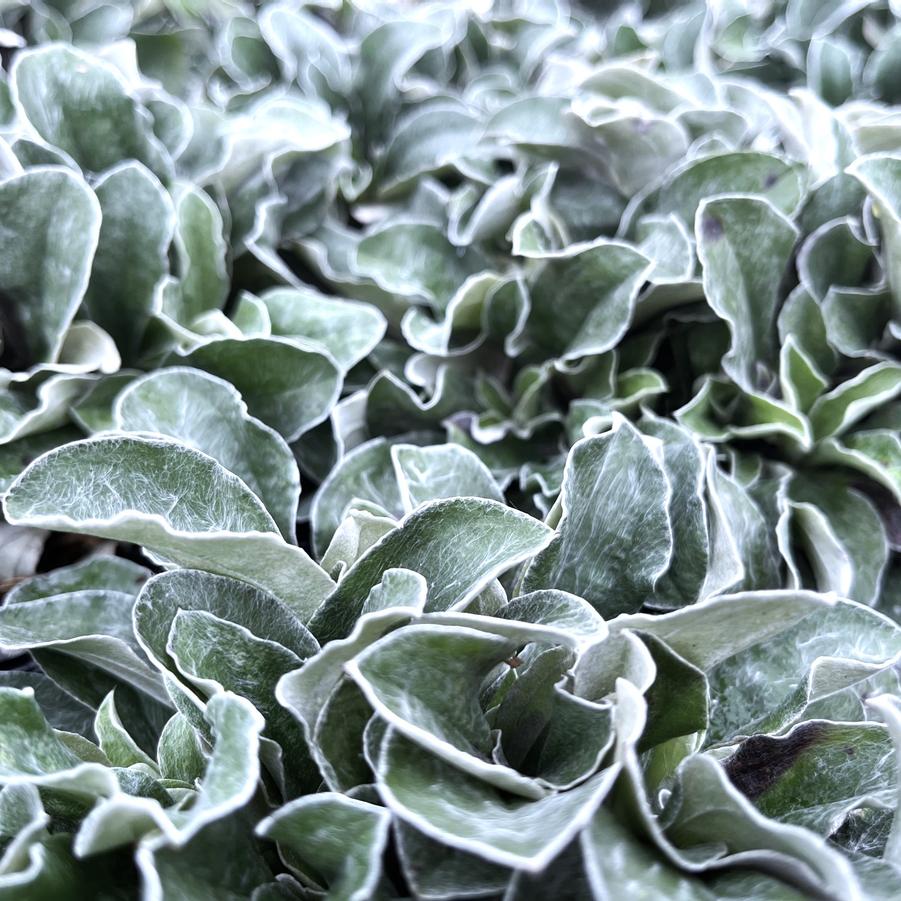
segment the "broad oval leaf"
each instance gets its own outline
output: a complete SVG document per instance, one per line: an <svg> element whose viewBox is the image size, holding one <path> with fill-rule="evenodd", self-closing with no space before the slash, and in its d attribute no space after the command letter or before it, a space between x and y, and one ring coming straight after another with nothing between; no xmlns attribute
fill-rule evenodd
<svg viewBox="0 0 901 901"><path fill-rule="evenodd" d="M490 500L453 498L433 502L412 513L368 551L347 571L336 589L324 602L310 622L311 630L321 642L346 636L363 607L365 597L389 569L401 567L420 573L428 585L427 610L445 610L462 604L476 595L494 578L541 550L553 536L551 530L535 519Z"/></svg>
<svg viewBox="0 0 901 901"><path fill-rule="evenodd" d="M100 204L83 179L67 170L41 167L0 182L0 216L6 223L17 222L16 229L4 228L0 237L0 288L16 305L5 314L13 317L13 334L19 346L23 369L32 363L55 362L61 349L66 331L86 291L101 224Z"/></svg>
<svg viewBox="0 0 901 901"><path fill-rule="evenodd" d="M331 579L300 549L286 544L279 536L271 516L243 482L206 455L170 440L125 436L107 436L75 442L43 455L22 473L4 498L4 511L8 521L23 524L39 522L56 530L91 534L138 543L173 562L234 576L271 592L298 611L311 611L331 588ZM68 484L67 494L59 495L52 486ZM102 487L102 496L93 496L93 490Z"/></svg>
<svg viewBox="0 0 901 901"><path fill-rule="evenodd" d="M117 396L114 407L114 417L117 427L125 431L158 433L174 438L209 455L231 472L240 477L265 505L287 541L294 541L297 505L300 489L300 477L293 454L279 434L250 415L239 393L229 383L198 370L174 367L155 371L132 382Z"/></svg>

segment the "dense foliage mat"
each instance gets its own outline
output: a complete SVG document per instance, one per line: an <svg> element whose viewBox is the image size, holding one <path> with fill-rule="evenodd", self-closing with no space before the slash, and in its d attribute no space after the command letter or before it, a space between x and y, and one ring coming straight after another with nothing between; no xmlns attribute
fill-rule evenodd
<svg viewBox="0 0 901 901"><path fill-rule="evenodd" d="M794 0L598 3L510 0L474 3L7 0L0 4L0 488L2 492L0 654L0 899L611 899L896 899L901 897L901 625L901 363L901 10L895 0Z"/></svg>

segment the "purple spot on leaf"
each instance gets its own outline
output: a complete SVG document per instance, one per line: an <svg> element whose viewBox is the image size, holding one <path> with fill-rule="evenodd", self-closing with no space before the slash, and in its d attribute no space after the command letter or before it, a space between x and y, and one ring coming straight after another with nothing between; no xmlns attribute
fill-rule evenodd
<svg viewBox="0 0 901 901"><path fill-rule="evenodd" d="M702 235L706 240L716 240L723 236L724 230L721 220L710 214L705 214L702 219L701 227Z"/></svg>

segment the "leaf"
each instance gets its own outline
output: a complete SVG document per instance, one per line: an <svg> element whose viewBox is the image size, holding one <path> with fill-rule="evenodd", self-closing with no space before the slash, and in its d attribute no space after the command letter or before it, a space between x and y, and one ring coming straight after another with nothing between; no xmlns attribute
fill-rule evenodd
<svg viewBox="0 0 901 901"><path fill-rule="evenodd" d="M656 677L656 665L647 645L631 632L608 636L602 641L587 648L578 661L573 671L573 690L576 696L600 702L607 700L615 693L618 679L625 679L639 692L644 693L650 688Z"/></svg>
<svg viewBox="0 0 901 901"><path fill-rule="evenodd" d="M239 581L196 571L180 570L161 574L149 580L135 604L134 631L148 658L163 672L177 709L200 729L193 706L204 703L194 693L194 685L210 696L229 690L251 699L266 716L274 738L287 741L286 753L295 764L294 775L300 782L309 775L310 767L305 748L289 717L274 703L273 692L280 674L295 669L303 659L312 658L319 646L293 614L270 595ZM203 635L205 630L220 643L212 647L192 642L192 634ZM250 654L257 677L249 678L242 662ZM179 704L180 697L191 697L188 709ZM174 626L180 616L181 625L177 631ZM193 613L211 614L196 618Z"/></svg>
<svg viewBox="0 0 901 901"><path fill-rule="evenodd" d="M648 724L638 744L638 750L642 751L678 737L700 732L706 729L708 722L708 687L706 677L702 671L674 652L663 642L649 635L641 636L653 659L656 671L653 683L646 692Z"/></svg>
<svg viewBox="0 0 901 901"><path fill-rule="evenodd" d="M36 575L13 588L6 596L6 604L11 605L74 592L93 590L105 590L129 594L136 596L141 586L151 573L147 568L124 558L107 555L99 555L74 564Z"/></svg>
<svg viewBox="0 0 901 901"><path fill-rule="evenodd" d="M310 610L331 589L331 580L302 550L283 543L270 516L244 483L207 456L182 445L160 439L108 436L72 443L40 457L17 479L3 500L7 521L22 524L41 524L61 531L84 532L114 539L135 541L182 565L231 575L271 591L298 610ZM59 478L71 485L65 496L53 496ZM103 494L95 497L91 489L102 486Z"/></svg>
<svg viewBox="0 0 901 901"><path fill-rule="evenodd" d="M794 336L790 334L783 344L780 354L779 377L782 396L797 410L806 414L828 385L828 382L815 363L798 344Z"/></svg>
<svg viewBox="0 0 901 901"><path fill-rule="evenodd" d="M11 317L11 334L17 336L24 369L29 363L55 362L61 350L65 333L77 310L87 289L92 260L97 246L101 217L99 204L83 179L64 169L40 167L0 182L0 220L17 224L15 228L4 228L0 234L0 289L14 305L10 310L4 301L3 318Z"/></svg>
<svg viewBox="0 0 901 901"><path fill-rule="evenodd" d="M343 40L323 20L302 10L295 9L288 4L275 3L262 10L258 22L261 34L280 63L286 78L295 78L303 84L319 84L323 82L332 90L339 91L349 88L350 66Z"/></svg>
<svg viewBox="0 0 901 901"><path fill-rule="evenodd" d="M0 492L5 493L18 475L35 459L48 450L82 437L82 433L77 428L65 426L61 428L28 436L0 445Z"/></svg>
<svg viewBox="0 0 901 901"><path fill-rule="evenodd" d="M422 352L440 356L463 354L482 343L484 318L498 292L502 291L506 284L495 273L481 272L469 276L454 293L441 314L433 317L424 307L412 306L405 313L401 322L401 331L411 347Z"/></svg>
<svg viewBox="0 0 901 901"><path fill-rule="evenodd" d="M394 435L436 428L456 412L473 404L471 379L447 366L439 368L435 377L434 388L427 400L422 399L413 389L390 372L383 372L371 383L366 401L366 422L375 431L381 427L387 434Z"/></svg>
<svg viewBox="0 0 901 901"><path fill-rule="evenodd" d="M65 334L60 352L58 365L63 371L76 372L98 372L102 374L110 374L116 371L121 364L121 358L111 336L96 324L88 321L75 321L69 327Z"/></svg>
<svg viewBox="0 0 901 901"><path fill-rule="evenodd" d="M829 340L836 349L848 356L868 356L872 347L879 344L889 322L891 313L891 298L889 293L881 288L847 288L831 287L824 299L822 313Z"/></svg>
<svg viewBox="0 0 901 901"><path fill-rule="evenodd" d="M280 744L283 753L287 788L291 795L309 791L319 784L319 774L310 759L297 723L275 700L273 687L283 675L300 666L301 659L276 641L260 639L243 626L229 622L203 610L179 610L173 619L167 645L167 654L172 658L178 671L208 695L215 697L222 691L233 692L247 698L266 720L265 735Z"/></svg>
<svg viewBox="0 0 901 901"><path fill-rule="evenodd" d="M586 647L604 638L607 633L607 627L600 615L583 599L559 590L540 590L516 597L498 611L497 618L544 627L549 638L578 647Z"/></svg>
<svg viewBox="0 0 901 901"><path fill-rule="evenodd" d="M360 86L365 132L369 141L383 140L383 131L390 120L386 114L395 110L408 72L419 59L430 50L447 43L449 29L427 21L398 21L382 22L368 33L359 48L359 59L356 80Z"/></svg>
<svg viewBox="0 0 901 901"><path fill-rule="evenodd" d="M221 308L225 301L228 289L228 274L226 270L226 256L227 248L223 234L223 224L220 212L208 195L193 185L181 186L175 197L175 221L173 244L179 264L179 281L176 307L173 311L175 320L185 327L192 327L203 313Z"/></svg>
<svg viewBox="0 0 901 901"><path fill-rule="evenodd" d="M176 848L160 847L156 848L140 847L136 854L136 862L142 878L142 891L150 897L189 897L210 891L225 901L236 901L248 898L258 887L271 881L273 877L272 870L257 843L250 833L250 824L244 817L232 816L218 819L202 828L184 845Z"/></svg>
<svg viewBox="0 0 901 901"><path fill-rule="evenodd" d="M884 244L884 263L894 300L895 316L901 308L901 211L898 185L901 172L901 160L887 153L867 155L856 160L848 167L848 173L860 181L874 201L874 213L878 218Z"/></svg>
<svg viewBox="0 0 901 901"><path fill-rule="evenodd" d="M901 774L901 725L901 718L897 699L889 695L878 695L867 700L868 706L879 714L885 723L895 748L894 762L896 770L895 777L896 786L899 784L899 774ZM897 813L898 805L896 799L895 810L890 831L885 847L884 858L890 862L896 860L899 846L901 842L901 823ZM896 787L896 797L900 791Z"/></svg>
<svg viewBox="0 0 901 901"><path fill-rule="evenodd" d="M479 703L479 687L495 666L512 657L518 646L513 640L467 628L414 624L384 637L345 664L345 669L356 682L378 714L405 736L464 772L485 780L510 792L528 797L541 797L543 793L529 778L524 778L509 767L490 762L492 743L491 729Z"/></svg>
<svg viewBox="0 0 901 901"><path fill-rule="evenodd" d="M510 880L511 872L507 869L491 864L476 856L440 844L402 821L395 823L395 834L398 852L405 876L419 897L428 898L442 898L464 893L468 896L490 895L504 890Z"/></svg>
<svg viewBox="0 0 901 901"><path fill-rule="evenodd" d="M513 797L429 754L423 754L419 746L389 730L383 744L377 773L379 789L388 807L399 817L430 837L448 846L474 854L490 862L531 872L540 871L587 821L610 789L616 773L616 768L610 768L574 789L537 800Z"/></svg>
<svg viewBox="0 0 901 901"><path fill-rule="evenodd" d="M704 492L704 458L700 447L687 432L664 420L646 414L638 425L642 433L661 439L663 443L663 467L672 490L668 512L673 535L673 554L669 569L655 585L653 598L647 602L665 607L682 606L699 598L707 573L710 551Z"/></svg>
<svg viewBox="0 0 901 901"><path fill-rule="evenodd" d="M692 278L695 267L693 253L692 240L686 227L673 213L666 216L644 216L637 225L636 234L639 250L655 264L650 277L654 283L663 284L671 282L678 283ZM643 298L639 302L638 313L647 308L647 298Z"/></svg>
<svg viewBox="0 0 901 901"><path fill-rule="evenodd" d="M174 779L191 785L202 776L205 761L197 733L185 717L176 713L167 723L160 735L157 750L157 762L162 778Z"/></svg>
<svg viewBox="0 0 901 901"><path fill-rule="evenodd" d="M328 697L317 720L310 744L312 754L322 775L322 780L327 787L335 791L354 793L365 790L373 781L373 775L364 752L366 730L373 718L372 708L355 684L348 677L342 677Z"/></svg>
<svg viewBox="0 0 901 901"><path fill-rule="evenodd" d="M157 287L168 272L168 248L174 230L175 216L171 199L156 177L138 162L126 162L105 173L94 185L101 211L99 240L85 297L85 306L93 320L109 332L127 362L134 362L137 358L142 337L155 307Z"/></svg>
<svg viewBox="0 0 901 901"><path fill-rule="evenodd" d="M778 824L761 816L731 785L720 766L708 755L693 754L683 759L676 774L673 791L660 817L656 815L646 794L641 766L633 745L626 741L619 741L618 754L622 764L621 810L644 838L659 849L671 863L688 872L702 873L740 863L742 867L752 866L797 886L807 893L816 885L829 882L846 888L853 894L857 886L846 860L807 830ZM703 790L683 794L680 781L686 773L703 785ZM618 689L621 694L627 690L621 682ZM632 724L640 729L640 718ZM736 897L744 897L739 886ZM774 897L785 897L777 890Z"/></svg>
<svg viewBox="0 0 901 901"><path fill-rule="evenodd" d="M247 292L241 292L230 318L245 337L269 337L271 333L271 323L266 305L257 297Z"/></svg>
<svg viewBox="0 0 901 901"><path fill-rule="evenodd" d="M300 489L300 477L294 457L289 447L277 432L250 416L238 392L229 383L197 370L173 367L152 372L130 383L117 397L114 408L114 418L118 428L125 431L158 433L175 439L212 457L226 469L240 477L264 504L287 541L294 542L297 505Z"/></svg>
<svg viewBox="0 0 901 901"><path fill-rule="evenodd" d="M822 584L819 590L832 591L866 604L875 604L889 555L887 536L877 511L868 498L839 479L822 474L813 479L798 476L789 485L789 495L792 501L817 508L825 517L828 528L839 546L828 553L817 549L816 533L808 533L808 542L813 545L812 566ZM829 572L841 557L848 561L847 575L832 576Z"/></svg>
<svg viewBox="0 0 901 901"><path fill-rule="evenodd" d="M382 438L374 438L347 453L331 470L317 492L313 501L311 513L314 546L321 557L352 503L359 500L376 505L388 513L400 515L403 509L396 477L392 464L389 444Z"/></svg>
<svg viewBox="0 0 901 901"><path fill-rule="evenodd" d="M600 157L600 150L585 122L572 112L569 98L557 96L526 96L514 99L494 114L485 126L487 135L502 144L512 145L518 149L532 153L541 158L549 157L553 159L561 157L572 163L587 163L586 157Z"/></svg>
<svg viewBox="0 0 901 901"><path fill-rule="evenodd" d="M90 381L87 377L60 373L43 378L39 376L31 384L37 384L33 395L23 384L14 382L0 398L0 446L50 430L55 430L65 425L68 406L83 394Z"/></svg>
<svg viewBox="0 0 901 901"><path fill-rule="evenodd" d="M708 741L722 741L734 736L776 731L800 719L809 705L865 680L893 665L901 650L901 633L894 623L868 608L850 601L839 601L814 612L779 634L773 634L765 644L747 645L709 669L708 676L713 699Z"/></svg>
<svg viewBox="0 0 901 901"><path fill-rule="evenodd" d="M456 498L432 502L411 514L363 555L345 574L339 585L316 612L309 625L321 643L348 635L361 611L365 597L389 569L401 567L423 574L428 586L427 610L444 610L459 606L476 596L492 579L541 550L553 536L550 530L537 520L489 500Z"/></svg>
<svg viewBox="0 0 901 901"><path fill-rule="evenodd" d="M779 821L803 826L825 837L831 836L853 815L856 809L877 803L879 798L890 793L894 779L891 741L883 727L874 723L836 723L825 720L812 720L795 726L782 737L755 736L742 742L724 764L729 780L765 815Z"/></svg>
<svg viewBox="0 0 901 901"><path fill-rule="evenodd" d="M544 353L568 360L608 351L623 338L631 322L639 289L648 276L651 266L647 258L631 247L621 243L599 239L589 244L573 245L563 251L545 256L545 264L530 291L531 304L526 333Z"/></svg>
<svg viewBox="0 0 901 901"><path fill-rule="evenodd" d="M330 641L302 667L286 675L280 680L276 690L277 699L301 721L309 739L328 699L344 674L344 666L360 652L394 628L421 614L426 600L427 586L422 576L409 570L389 569L384 574L380 582L371 590L353 630L346 638Z"/></svg>
<svg viewBox="0 0 901 901"><path fill-rule="evenodd" d="M654 193L650 204L657 215L675 214L690 227L695 220L697 211L704 198L726 193L758 195L786 217L796 209L802 195L803 176L799 166L794 166L774 155L752 151L741 151L709 155L689 160L673 173L668 174L663 185Z"/></svg>
<svg viewBox="0 0 901 901"><path fill-rule="evenodd" d="M12 688L23 689L27 687L33 690L37 701L49 724L55 729L65 732L76 733L87 736L93 731L95 712L62 689L48 677L42 673L19 670L13 670L0 673L0 686Z"/></svg>
<svg viewBox="0 0 901 901"><path fill-rule="evenodd" d="M685 854L695 846L716 842L729 854L742 855L742 859L793 883L805 892L823 888L840 896L853 896L857 892L856 883L848 861L807 830L763 818L729 783L723 770L707 755L692 755L683 762L677 774L676 802L666 834Z"/></svg>
<svg viewBox="0 0 901 901"><path fill-rule="evenodd" d="M824 374L832 372L836 367L838 357L834 348L830 342L825 321L823 308L802 285L798 285L787 297L779 314L777 322L780 338L784 344L790 340L796 342L799 347Z"/></svg>
<svg viewBox="0 0 901 901"><path fill-rule="evenodd" d="M374 280L382 290L397 297L428 303L438 310L444 309L455 291L467 277L482 268L480 256L472 250L461 252L448 241L441 230L423 222L400 222L382 228L364 237L357 247L355 265L357 272Z"/></svg>
<svg viewBox="0 0 901 901"><path fill-rule="evenodd" d="M0 527L0 536L3 540L0 552L0 579L12 580L32 574L36 569L43 551L47 533L42 530L17 527L4 523Z"/></svg>
<svg viewBox="0 0 901 901"><path fill-rule="evenodd" d="M155 763L135 742L123 725L117 712L112 691L104 700L97 712L94 727L100 748L114 766L125 767L142 764L156 770Z"/></svg>
<svg viewBox="0 0 901 901"><path fill-rule="evenodd" d="M830 610L835 600L813 592L776 590L724 595L658 616L646 613L624 614L609 623L611 635L615 635L627 629L656 636L681 657L703 671L708 671L723 661L757 645L765 644L818 611Z"/></svg>
<svg viewBox="0 0 901 901"><path fill-rule="evenodd" d="M84 434L94 434L113 429L112 405L120 390L132 381L136 375L134 371L122 370L112 373L93 383L74 406L70 410L70 416L82 430L67 440L74 440ZM66 440L55 441L52 446L68 443Z"/></svg>
<svg viewBox="0 0 901 901"><path fill-rule="evenodd" d="M118 783L111 769L97 763L85 763L63 743L44 718L30 689L0 688L0 706L3 712L4 729L0 741L0 775L7 786L27 784L58 788L78 799L91 803L95 798L118 793Z"/></svg>
<svg viewBox="0 0 901 901"><path fill-rule="evenodd" d="M826 463L838 463L862 472L885 487L901 500L901 438L896 431L885 429L875 429L857 432L845 436L841 439L827 439L818 446L816 453L818 459Z"/></svg>
<svg viewBox="0 0 901 901"><path fill-rule="evenodd" d="M699 205L695 225L696 238L702 269L705 295L716 314L728 322L732 338L731 350L723 360L723 368L744 390L754 390L761 378L760 367L776 369L776 318L778 311L780 278L787 265L797 234L795 227L783 214L767 201L752 197L723 197L706 200Z"/></svg>
<svg viewBox="0 0 901 901"><path fill-rule="evenodd" d="M661 170L682 159L688 150L688 133L678 123L668 118L649 116L643 111L636 115L626 105L618 106L604 100L595 103L574 104L574 110L590 125L595 136L603 142L609 164L617 185L627 196L640 190L657 176Z"/></svg>
<svg viewBox="0 0 901 901"><path fill-rule="evenodd" d="M854 220L848 218L829 221L807 237L798 254L798 266L801 282L816 300L822 303L833 286L853 286L861 284L872 261L872 246L863 240L856 231Z"/></svg>
<svg viewBox="0 0 901 901"><path fill-rule="evenodd" d="M138 834L151 832L138 853L138 862L152 853L168 847L185 847L207 827L228 817L248 803L256 788L259 777L259 734L263 726L262 718L248 702L229 693L224 693L210 700L203 715L213 735L213 751L207 763L201 787L189 809L164 811L155 804L135 804L124 796L113 796L95 806L84 820L75 842L76 853L88 854L114 847L122 838L116 834L126 816L131 815Z"/></svg>
<svg viewBox="0 0 901 901"><path fill-rule="evenodd" d="M134 607L134 630L138 641L147 655L161 670L175 672L175 667L169 656L167 646L172 625L179 611L203 611L231 624L242 627L259 639L281 645L300 660L313 656L319 648L312 636L291 611L271 595L238 580L199 571L177 570L159 574L151 578L142 589Z"/></svg>
<svg viewBox="0 0 901 901"><path fill-rule="evenodd" d="M429 173L441 172L476 147L481 126L478 119L462 108L435 104L415 115L408 117L394 133L382 159L379 174L382 196L388 196L408 186L414 181Z"/></svg>
<svg viewBox="0 0 901 901"><path fill-rule="evenodd" d="M75 48L57 44L29 50L18 55L10 73L14 101L29 124L44 140L68 153L85 170L98 173L126 159L133 159L145 165L159 177L164 178L171 172L171 161L153 134L149 114L128 92L123 78L112 66Z"/></svg>
<svg viewBox="0 0 901 901"><path fill-rule="evenodd" d="M71 837L63 833L43 838L29 848L29 865L24 869L0 878L0 895L4 900L15 901L26 891L29 897L42 900L57 898L69 891L73 884L93 895L99 896L136 888L133 877L133 871L128 862L117 856L82 861L75 858L71 850Z"/></svg>
<svg viewBox="0 0 901 901"><path fill-rule="evenodd" d="M418 746L389 729L383 739L377 763L378 788L387 806L401 819L434 840L453 848L473 854L489 862L531 873L541 872L589 821L608 793L620 771L618 762L573 789L534 800L513 797L452 767L435 756L423 753ZM634 742L643 725L642 702L635 689L621 679L617 686L617 706L613 725L621 744Z"/></svg>
<svg viewBox="0 0 901 901"><path fill-rule="evenodd" d="M390 815L383 808L337 794L325 793L296 800L261 822L257 828L258 834L276 841L282 849L301 862L304 870L315 873L331 896L360 901L372 897L380 875L382 854L387 844Z"/></svg>
<svg viewBox="0 0 901 901"><path fill-rule="evenodd" d="M397 524L394 518L382 515L378 512L371 512L362 505L360 509L351 509L335 533L320 562L322 567L336 580L340 580L345 570L351 566L370 548L389 532L395 528Z"/></svg>
<svg viewBox="0 0 901 901"><path fill-rule="evenodd" d="M326 418L337 399L340 389L340 376L337 365L322 349L312 345L302 347L296 342L274 338L251 338L244 340L224 338L210 341L170 361L202 369L231 383L241 394L251 414L280 433L289 443Z"/></svg>
<svg viewBox="0 0 901 901"><path fill-rule="evenodd" d="M404 444L391 445L390 452L405 512L409 513L425 503L444 498L461 497L480 497L503 503L504 499L499 487L488 469L475 454L460 446L451 444L426 447Z"/></svg>
<svg viewBox="0 0 901 901"><path fill-rule="evenodd" d="M554 587L585 598L604 616L638 609L670 565L674 539L667 511L671 488L653 445L624 420L619 420L613 431L599 437L583 439L571 450L564 475L562 520L552 543L531 562L524 579L524 591Z"/></svg>
<svg viewBox="0 0 901 901"><path fill-rule="evenodd" d="M0 647L7 651L55 650L72 657L91 667L97 667L165 704L168 699L157 676L138 655L131 629L131 610L135 596L116 591L88 589L20 603L9 603L0 609Z"/></svg>
<svg viewBox="0 0 901 901"><path fill-rule="evenodd" d="M41 836L49 822L49 818L45 812L37 789L32 785L22 784L8 786L0 791L0 835L4 840L4 848L0 861L0 878L10 875L27 867L30 855L30 847Z"/></svg>
<svg viewBox="0 0 901 901"><path fill-rule="evenodd" d="M596 896L606 900L622 897L624 892L645 891L648 897L670 897L693 901L710 901L714 898L766 898L799 899L805 896L794 892L784 884L755 872L750 872L736 894L724 890L733 880L732 874L741 871L727 871L727 875L704 880L678 869L628 830L606 807L601 807L580 837L587 873ZM763 887L772 887L768 894Z"/></svg>
<svg viewBox="0 0 901 901"><path fill-rule="evenodd" d="M853 378L843 382L834 389L818 398L810 410L810 420L817 439L840 435L852 425L901 393L901 365L886 361L867 368Z"/></svg>
<svg viewBox="0 0 901 901"><path fill-rule="evenodd" d="M259 299L268 312L273 335L322 344L343 370L348 370L366 357L383 337L386 326L384 316L371 305L348 300L332 298L306 287L301 289L272 289L261 294Z"/></svg>
<svg viewBox="0 0 901 901"><path fill-rule="evenodd" d="M717 468L712 454L708 458L707 486L710 517L713 521L712 562L702 594L708 596L727 590L762 590L773 584L778 584L778 560L772 532L759 506L747 490L737 481Z"/></svg>
<svg viewBox="0 0 901 901"><path fill-rule="evenodd" d="M539 785L556 790L569 790L597 772L613 744L612 713L609 702L593 703L562 689L559 684L572 657L565 648L552 647L534 654L524 667L517 668L515 681L505 690L499 704L491 710L490 723L499 734L500 748L495 750L495 757L514 767L524 775L534 777Z"/></svg>

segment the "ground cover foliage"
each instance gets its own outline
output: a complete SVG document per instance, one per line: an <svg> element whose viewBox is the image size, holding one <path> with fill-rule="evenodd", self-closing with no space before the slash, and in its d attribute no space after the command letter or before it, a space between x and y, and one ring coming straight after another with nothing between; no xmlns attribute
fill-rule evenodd
<svg viewBox="0 0 901 901"><path fill-rule="evenodd" d="M888 899L901 897L901 690L901 569L896 552L901 542L901 29L898 3L857 0L579 4L534 0L463 3L6 0L0 4L0 489L3 493L0 709L0 899L661 899Z"/></svg>

